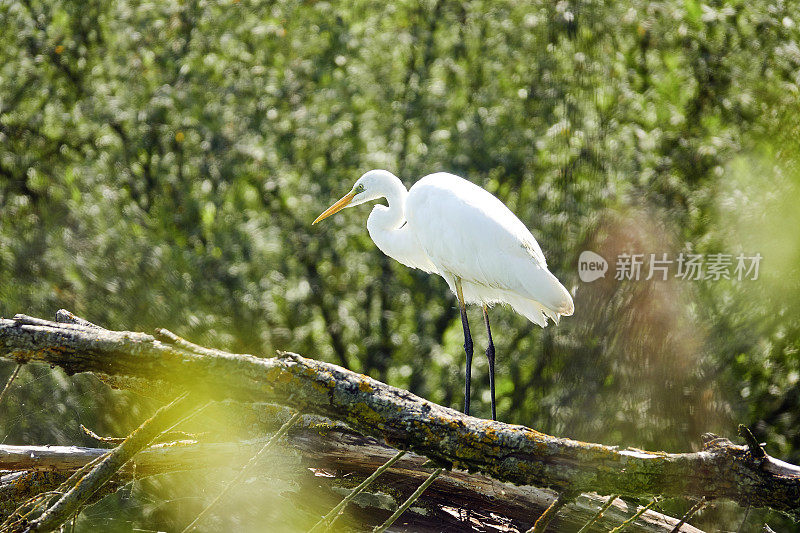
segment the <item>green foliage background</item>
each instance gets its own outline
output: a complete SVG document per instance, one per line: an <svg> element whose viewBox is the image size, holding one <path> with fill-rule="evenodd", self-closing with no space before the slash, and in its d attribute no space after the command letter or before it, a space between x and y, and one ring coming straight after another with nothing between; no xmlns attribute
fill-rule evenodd
<svg viewBox="0 0 800 533"><path fill-rule="evenodd" d="M364 230L367 208L349 210L312 228L309 223L369 168L389 168L409 185L425 174L444 169L462 175L497 195L534 231L554 272L575 294L576 314L543 331L503 308L492 313L498 357L498 418L581 440L672 451L698 449L703 431L734 438L738 422L748 424L776 457L800 462L800 283L798 99L800 64L798 16L791 1L604 0L423 2L206 1L124 2L25 1L0 3L0 313L51 317L59 307L111 328L149 331L162 326L201 344L268 356L280 348L334 362L459 409L464 365L457 308L442 279L407 269L380 254ZM154 404L107 389L92 378L25 368L0 414L0 437L7 443L88 443L77 427L80 422L113 434L134 428ZM676 255L680 252L763 254L758 281L614 281L613 262L618 252ZM105 525L127 521L149 527L186 522L179 511L145 506L140 493L138 507L106 502ZM577 257L588 248L612 262L607 278L588 285L577 278ZM473 408L480 417L489 415L485 359L476 356ZM721 504L703 513L705 526L736 529L742 510ZM471 311L476 347L486 345L478 311ZM788 529L780 517L760 515ZM165 484L142 493L169 492Z"/></svg>

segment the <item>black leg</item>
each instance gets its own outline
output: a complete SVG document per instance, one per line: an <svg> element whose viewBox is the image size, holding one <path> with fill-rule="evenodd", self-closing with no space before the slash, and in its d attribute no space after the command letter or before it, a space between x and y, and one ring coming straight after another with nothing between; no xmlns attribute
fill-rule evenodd
<svg viewBox="0 0 800 533"><path fill-rule="evenodd" d="M493 343L490 326L487 309L485 305L483 307L483 315L488 337L488 346L485 352L489 363L489 380L491 395L491 400L492 420L496 420L495 385L495 349Z"/></svg>
<svg viewBox="0 0 800 533"><path fill-rule="evenodd" d="M461 287L460 280L456 280L456 285L464 334L464 347L466 355L466 367L465 390L464 413L469 415L471 383L471 368L473 352L473 343L469 328L465 304Z"/></svg>

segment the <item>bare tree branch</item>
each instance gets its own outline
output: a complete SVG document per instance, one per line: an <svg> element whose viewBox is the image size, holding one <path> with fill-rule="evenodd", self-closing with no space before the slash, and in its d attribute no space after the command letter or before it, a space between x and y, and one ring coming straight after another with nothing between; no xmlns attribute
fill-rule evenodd
<svg viewBox="0 0 800 533"><path fill-rule="evenodd" d="M405 391L330 364L287 353L267 359L216 351L199 353L160 341L144 333L108 331L74 324L62 324L19 315L12 320L0 320L0 355L24 363L38 361L59 366L69 373L96 372L117 376L156 379L194 389L210 398L276 402L305 412L318 414L342 421L361 433L385 439L392 446L425 455L445 468L479 472L501 481L564 490L635 496L674 496L712 499L727 498L746 506L767 507L800 517L800 468L766 455L763 459L754 458L747 446L738 446L724 439L710 439L701 452L679 454L625 449L553 437L525 427L478 419L427 401Z"/></svg>
<svg viewBox="0 0 800 533"><path fill-rule="evenodd" d="M183 394L172 403L159 409L154 416L146 421L81 479L39 517L27 524L23 522L19 530L27 532L41 531L45 532L54 530L78 512L80 508L88 502L91 496L113 477L116 473L128 460L145 447L161 433L175 423L184 412L184 408L189 402L187 394ZM11 531L17 531L12 527Z"/></svg>
<svg viewBox="0 0 800 533"><path fill-rule="evenodd" d="M328 429L315 417L304 416L287 436L288 447L267 454L265 461L271 461L271 474L278 479L296 480L297 461L286 461L287 454L298 454L301 466L331 473L331 477L314 478L320 483L326 482L333 488L369 476L397 454L396 450L370 437L365 437L346 428ZM445 472L420 496L420 506L427 508L445 507L469 509L477 516L502 515L524 530L533 525L534 520L555 501L556 495L549 490L500 482L479 474L457 471ZM12 510L12 501L23 501L31 496L57 487L71 471L107 453L107 449L66 446L20 446L0 445L0 470L26 470L0 478L0 518ZM143 450L129 462L107 488L110 493L131 480L166 473L212 467L238 469L263 445L267 437L243 443L206 443L184 442L159 444ZM425 467L427 458L408 452L374 481L376 492L397 494L397 505L429 476L430 469ZM589 492L580 496L566 506L566 511L556 516L551 524L573 530L588 521L607 498ZM669 533L679 520L649 510L635 521L635 530L644 533ZM630 518L638 507L615 498L595 526L607 530ZM25 476L25 482L19 485L32 488L24 494L15 491L14 477ZM683 533L703 533L685 523L679 531Z"/></svg>

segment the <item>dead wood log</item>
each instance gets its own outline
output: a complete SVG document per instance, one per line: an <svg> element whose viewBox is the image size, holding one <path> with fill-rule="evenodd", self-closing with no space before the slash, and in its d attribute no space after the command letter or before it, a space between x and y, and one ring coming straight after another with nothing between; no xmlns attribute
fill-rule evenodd
<svg viewBox="0 0 800 533"><path fill-rule="evenodd" d="M473 513L469 519L479 521L504 520L523 531L555 500L555 493L550 490L501 482L480 474L453 471L443 473L421 497L416 505L437 513L437 524L451 522L455 525L467 516L466 509ZM325 474L315 480L332 491L366 477L397 452L374 438L343 429L321 432L316 421L289 433L288 447L264 458L271 466L271 474L277 478L296 479L298 461L286 461L286 453L298 454L300 467ZM0 517L10 512L20 503L31 496L59 485L71 472L106 453L108 449L70 446L22 446L0 445L0 471L26 471L0 478ZM263 439L240 443L199 443L191 441L159 444L142 451L122 470L105 492L112 492L131 480L164 473L213 467L239 468L261 447ZM374 492L395 496L397 504L430 474L425 466L426 458L410 452L384 474L375 485ZM606 498L590 493L582 495L566 507L552 523L554 530L574 530L586 522ZM632 530L648 533L668 533L677 525L679 519L648 510L632 526ZM608 530L628 519L636 512L637 507L618 498L597 522L597 527ZM358 498L357 503L372 513L386 513L386 509L369 507L377 498ZM26 477L23 486L30 487L28 492L19 492L20 483L15 483L23 473ZM684 524L679 531L686 533L703 533L694 527ZM414 519L419 523L425 518L418 516Z"/></svg>
<svg viewBox="0 0 800 533"><path fill-rule="evenodd" d="M410 393L334 365L291 354L281 354L270 359L200 348L141 333L105 330L78 324L63 324L20 315L11 320L0 320L0 356L22 363L41 362L62 367L67 373L92 372L118 377L160 380L218 399L273 402L342 421L360 433L381 438L394 447L414 451L448 468L482 473L499 481L562 490L638 496L659 495L713 499L726 498L747 506L768 507L800 518L800 468L719 438L709 441L704 450L694 453L667 453L625 449L549 436L525 427L478 419L427 401Z"/></svg>

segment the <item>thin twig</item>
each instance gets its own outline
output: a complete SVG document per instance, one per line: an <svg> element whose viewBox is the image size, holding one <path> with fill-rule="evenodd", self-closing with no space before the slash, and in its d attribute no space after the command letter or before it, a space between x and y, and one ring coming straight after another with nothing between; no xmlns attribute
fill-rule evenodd
<svg viewBox="0 0 800 533"><path fill-rule="evenodd" d="M207 433L194 434L182 431L169 431L161 434L154 442L161 442L175 440L182 438L196 440L199 436L207 434ZM124 441L125 437L111 437L98 435L93 431L82 424L80 424L81 430L87 435L100 442L112 443L117 444ZM180 421L181 422L185 422L185 419ZM194 416L196 412L191 415Z"/></svg>
<svg viewBox="0 0 800 533"><path fill-rule="evenodd" d="M382 465L359 485L328 513L315 524L309 531L309 533L313 532L319 527L326 525L325 531L328 531L343 512L346 505L364 490L384 472L405 455L406 451L400 451L394 456Z"/></svg>
<svg viewBox="0 0 800 533"><path fill-rule="evenodd" d="M444 469L440 467L435 470L399 508L382 524L373 528L373 533L383 533L387 529L409 508L434 481L441 473Z"/></svg>
<svg viewBox="0 0 800 533"><path fill-rule="evenodd" d="M575 493L571 491L563 491L558 496L536 521L533 527L529 529L526 533L543 533L552 519L560 509L575 497Z"/></svg>
<svg viewBox="0 0 800 533"><path fill-rule="evenodd" d="M193 521L181 531L187 533L196 527L199 522L221 499L256 463L259 457L265 452L287 432L291 427L301 417L300 413L296 413L286 422L280 428L268 441L248 462L230 482L224 487L213 501L201 511Z"/></svg>
<svg viewBox="0 0 800 533"><path fill-rule="evenodd" d="M124 441L126 439L123 437L107 437L101 436L97 434L82 424L80 424L80 428L85 434L98 441L117 444Z"/></svg>
<svg viewBox="0 0 800 533"><path fill-rule="evenodd" d="M164 328L157 328L154 333L154 337L160 341L176 346L187 351L202 355L212 356L219 355L224 352L211 348L204 347L187 340Z"/></svg>
<svg viewBox="0 0 800 533"><path fill-rule="evenodd" d="M56 314L56 322L63 323L68 323L80 325L95 329L104 330L104 328L87 320L77 316L65 309L59 309Z"/></svg>
<svg viewBox="0 0 800 533"><path fill-rule="evenodd" d="M81 478L94 467L108 457L113 450L112 448L105 453L97 457L74 472L54 490L61 495L71 488Z"/></svg>
<svg viewBox="0 0 800 533"><path fill-rule="evenodd" d="M696 513L706 505L706 500L703 496L696 504L690 508L671 531L670 533L678 533L683 525Z"/></svg>
<svg viewBox="0 0 800 533"><path fill-rule="evenodd" d="M635 514L618 526L609 531L609 533L618 533L624 530L628 526L637 520L637 519L658 502L658 498L656 497L647 505L638 510Z"/></svg>
<svg viewBox="0 0 800 533"><path fill-rule="evenodd" d="M749 515L751 508L752 507L748 505L746 509L745 510L744 516L740 525L737 529L736 533L741 533L744 531L745 525Z"/></svg>
<svg viewBox="0 0 800 533"><path fill-rule="evenodd" d="M12 383L17 376L23 364L18 364L7 381L3 389L0 393L0 404L6 393L9 389Z"/></svg>
<svg viewBox="0 0 800 533"><path fill-rule="evenodd" d="M617 494L611 494L604 504L595 514L577 533L585 533L589 531L589 529L602 515L613 503L619 495Z"/></svg>

